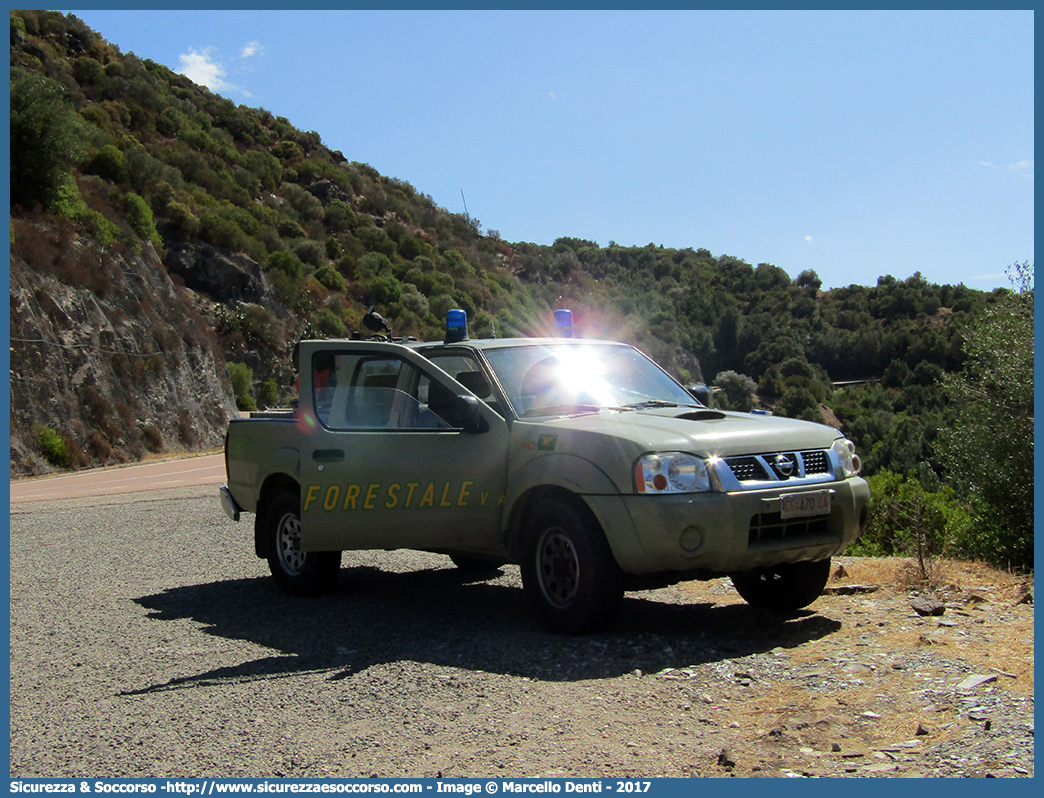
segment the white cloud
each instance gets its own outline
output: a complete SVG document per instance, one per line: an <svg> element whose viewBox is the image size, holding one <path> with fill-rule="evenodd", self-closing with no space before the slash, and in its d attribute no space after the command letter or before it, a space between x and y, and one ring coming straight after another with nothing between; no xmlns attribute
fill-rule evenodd
<svg viewBox="0 0 1044 798"><path fill-rule="evenodd" d="M248 58L255 55L263 54L264 50L260 42L255 41L247 44L242 48L240 56L242 58Z"/></svg>
<svg viewBox="0 0 1044 798"><path fill-rule="evenodd" d="M180 73L196 83L205 86L212 91L216 92L234 88L224 80L226 72L222 64L214 61L211 56L211 48L198 51L193 48L189 53L180 55L181 67Z"/></svg>
<svg viewBox="0 0 1044 798"><path fill-rule="evenodd" d="M1032 179L1034 170L1034 162L1031 160L1025 160L1025 159L1014 164L1009 165L1007 168L1009 171L1024 175Z"/></svg>
<svg viewBox="0 0 1044 798"><path fill-rule="evenodd" d="M810 235L808 235L803 239L807 242L811 244L814 243L814 238Z"/></svg>
<svg viewBox="0 0 1044 798"><path fill-rule="evenodd" d="M992 273L990 274L984 274L976 275L970 278L971 281L986 281L994 283L1005 277L1005 273Z"/></svg>
<svg viewBox="0 0 1044 798"><path fill-rule="evenodd" d="M1032 180L1034 177L1034 161L1024 159L1018 162L1010 164L1006 167L999 167L992 163L985 161L978 162L988 168L1000 171L1006 171L1022 175Z"/></svg>

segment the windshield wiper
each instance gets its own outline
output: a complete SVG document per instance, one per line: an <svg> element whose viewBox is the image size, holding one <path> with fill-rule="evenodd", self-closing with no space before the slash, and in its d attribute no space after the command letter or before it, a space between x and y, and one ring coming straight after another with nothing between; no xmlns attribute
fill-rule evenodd
<svg viewBox="0 0 1044 798"><path fill-rule="evenodd" d="M642 409L654 407L678 407L677 403L664 400L648 400L644 401L631 403L624 405L625 408L634 409Z"/></svg>
<svg viewBox="0 0 1044 798"><path fill-rule="evenodd" d="M596 413L600 412L603 408L596 406L579 404L577 405L559 405L534 408L524 413L522 417L552 416L561 415L570 415Z"/></svg>

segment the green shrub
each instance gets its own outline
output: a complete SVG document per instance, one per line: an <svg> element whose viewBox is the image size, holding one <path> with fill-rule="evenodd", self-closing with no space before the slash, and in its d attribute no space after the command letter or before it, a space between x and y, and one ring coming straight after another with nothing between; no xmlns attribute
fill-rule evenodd
<svg viewBox="0 0 1044 798"><path fill-rule="evenodd" d="M215 211L208 209L201 214L199 235L205 241L215 246L234 251L240 251L246 243L246 237L241 228L232 220Z"/></svg>
<svg viewBox="0 0 1044 798"><path fill-rule="evenodd" d="M753 408L754 395L757 385L753 379L746 375L729 370L718 373L714 380L714 385L722 390L715 394L715 403L725 409L747 412Z"/></svg>
<svg viewBox="0 0 1044 798"><path fill-rule="evenodd" d="M88 165L88 171L114 183L123 182L125 174L124 167L125 158L123 152L111 144L106 144L101 148Z"/></svg>
<svg viewBox="0 0 1044 798"><path fill-rule="evenodd" d="M848 553L866 556L912 555L920 551L926 557L941 555L960 555L966 553L966 541L974 529L974 520L970 507L958 501L953 490L944 484L937 492L928 491L916 477L901 475L888 470L882 470L868 478L871 491L870 517L867 529L857 542L848 548Z"/></svg>
<svg viewBox="0 0 1044 798"><path fill-rule="evenodd" d="M786 389L780 398L779 407L783 415L792 418L802 418L807 415L807 411L814 410L818 411L818 405L815 397L807 387L793 387Z"/></svg>
<svg viewBox="0 0 1044 798"><path fill-rule="evenodd" d="M64 87L56 81L39 73L12 70L10 85L10 185L12 204L38 202L49 208L58 198L60 189L69 178L72 167L82 157L83 121L67 101Z"/></svg>
<svg viewBox="0 0 1044 798"><path fill-rule="evenodd" d="M270 377L259 386L257 400L262 406L270 408L277 407L280 403L280 394L278 384L275 379Z"/></svg>
<svg viewBox="0 0 1044 798"><path fill-rule="evenodd" d="M192 212L187 204L171 200L165 208L165 214L170 225L186 237L192 237L198 233L200 226L200 221Z"/></svg>
<svg viewBox="0 0 1044 798"><path fill-rule="evenodd" d="M317 269L314 276L317 281L329 290L341 293L346 292L347 284L345 278L337 271L329 265L323 265Z"/></svg>
<svg viewBox="0 0 1044 798"><path fill-rule="evenodd" d="M64 437L51 428L40 424L35 424L33 430L34 437L38 448L48 462L60 468L68 468L72 461L72 455Z"/></svg>
<svg viewBox="0 0 1044 798"><path fill-rule="evenodd" d="M324 264L326 256L325 253L325 247L321 242L310 239L295 242L292 248L293 253L299 258L301 262L317 268Z"/></svg>
<svg viewBox="0 0 1044 798"><path fill-rule="evenodd" d="M231 362L225 364L232 384L233 391L238 409L248 411L257 409L256 402L252 394L253 370L244 364Z"/></svg>
<svg viewBox="0 0 1044 798"><path fill-rule="evenodd" d="M163 244L155 226L151 209L144 199L134 193L128 193L123 196L123 201L127 222L135 233L142 241L152 243L157 250L161 249Z"/></svg>
<svg viewBox="0 0 1044 798"><path fill-rule="evenodd" d="M367 293L377 305L384 306L400 301L402 290L402 285L397 279L390 275L385 275L376 277L368 282L366 289Z"/></svg>
<svg viewBox="0 0 1044 798"><path fill-rule="evenodd" d="M346 327L344 323L333 311L328 308L324 308L317 313L313 319L313 324L324 337L333 338L341 338L345 337L346 331Z"/></svg>
<svg viewBox="0 0 1044 798"><path fill-rule="evenodd" d="M79 188L74 178L70 174L59 188L54 206L55 213L74 223L85 227L102 246L108 246L116 241L120 233L120 228L113 222L96 210L89 208L81 196Z"/></svg>

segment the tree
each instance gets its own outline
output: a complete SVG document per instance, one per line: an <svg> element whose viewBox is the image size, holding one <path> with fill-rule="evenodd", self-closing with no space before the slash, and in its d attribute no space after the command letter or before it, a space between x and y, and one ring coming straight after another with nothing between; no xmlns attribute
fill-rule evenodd
<svg viewBox="0 0 1044 798"><path fill-rule="evenodd" d="M718 394L718 403L724 405L725 409L747 412L753 408L754 393L757 386L754 380L748 376L736 372L731 369L718 373L714 380L714 385L722 390Z"/></svg>
<svg viewBox="0 0 1044 798"><path fill-rule="evenodd" d="M18 71L12 74L10 106L11 112L11 204L29 204L37 202L49 208L57 200L61 186L68 178L72 168L82 156L79 118L67 101L61 84L41 74Z"/></svg>
<svg viewBox="0 0 1044 798"><path fill-rule="evenodd" d="M1008 274L1017 292L1008 293L982 313L969 329L964 348L967 358L963 373L946 378L944 385L948 397L960 410L955 423L940 433L938 445L943 463L947 466L951 483L977 504L981 545L978 554L999 565L1033 567L1034 432L1033 309L1032 265L1026 262L1014 265Z"/></svg>
<svg viewBox="0 0 1044 798"><path fill-rule="evenodd" d="M797 287L810 289L814 292L819 290L822 285L822 281L814 270L809 269L803 271L795 278L794 283Z"/></svg>

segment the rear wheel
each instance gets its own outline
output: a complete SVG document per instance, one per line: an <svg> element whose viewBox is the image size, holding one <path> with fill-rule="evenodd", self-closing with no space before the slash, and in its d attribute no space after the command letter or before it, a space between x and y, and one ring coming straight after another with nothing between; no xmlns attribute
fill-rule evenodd
<svg viewBox="0 0 1044 798"><path fill-rule="evenodd" d="M524 552L521 569L524 588L543 624L552 631L575 634L597 631L610 623L617 613L623 594L623 577L600 527L586 509L560 499L547 499L537 504L526 523Z"/></svg>
<svg viewBox="0 0 1044 798"><path fill-rule="evenodd" d="M312 595L328 591L335 585L338 576L341 556L341 552L302 552L300 546L301 521L300 516L300 502L298 494L287 491L277 495L269 507L266 517L264 534L269 566L274 579L284 591L296 595Z"/></svg>
<svg viewBox="0 0 1044 798"><path fill-rule="evenodd" d="M829 578L831 562L829 558L821 561L784 564L730 575L737 592L752 606L768 609L794 610L806 607L819 597Z"/></svg>

